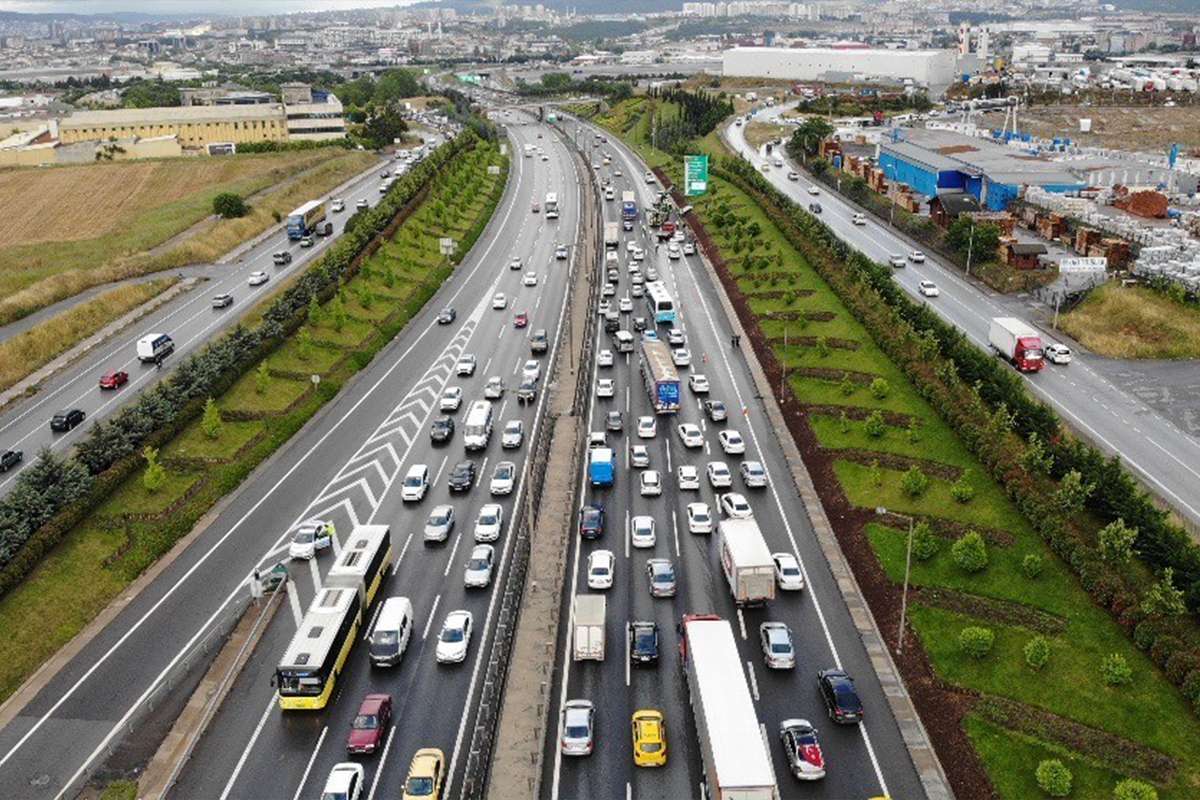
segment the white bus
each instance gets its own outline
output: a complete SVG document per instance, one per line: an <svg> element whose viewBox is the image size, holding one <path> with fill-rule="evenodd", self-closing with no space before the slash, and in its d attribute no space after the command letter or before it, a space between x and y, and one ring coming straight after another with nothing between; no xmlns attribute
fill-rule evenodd
<svg viewBox="0 0 1200 800"><path fill-rule="evenodd" d="M487 400L480 400L472 403L466 416L464 427L464 444L466 450L479 450L487 447L492 429L492 403Z"/></svg>
<svg viewBox="0 0 1200 800"><path fill-rule="evenodd" d="M646 284L646 293L645 298L649 314L653 317L656 324L675 324L677 317L675 305L664 284L659 280Z"/></svg>
<svg viewBox="0 0 1200 800"><path fill-rule="evenodd" d="M545 215L547 219L556 219L559 215L559 208L557 194L552 192L546 194L545 199Z"/></svg>

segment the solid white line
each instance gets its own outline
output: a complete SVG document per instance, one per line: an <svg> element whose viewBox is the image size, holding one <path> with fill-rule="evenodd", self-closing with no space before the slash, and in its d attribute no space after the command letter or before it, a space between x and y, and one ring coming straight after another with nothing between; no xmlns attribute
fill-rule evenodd
<svg viewBox="0 0 1200 800"><path fill-rule="evenodd" d="M278 694L273 692L251 736L221 794L219 800L227 800L237 777L243 767L263 728L269 715L277 702Z"/></svg>
<svg viewBox="0 0 1200 800"><path fill-rule="evenodd" d="M631 667L629 654L631 650L631 638L628 626L626 626L625 633L625 656L624 660L625 664L625 683L628 688L631 684Z"/></svg>
<svg viewBox="0 0 1200 800"><path fill-rule="evenodd" d="M308 566L314 589L314 594L319 593L322 587L322 582L316 561L315 555L313 558L307 559Z"/></svg>
<svg viewBox="0 0 1200 800"><path fill-rule="evenodd" d="M448 453L443 459L435 475L435 477L431 485L435 486L439 484L444 469L448 461Z"/></svg>
<svg viewBox="0 0 1200 800"><path fill-rule="evenodd" d="M327 724L322 730L315 747L314 747L295 793L292 800L299 800L319 750L328 731Z"/></svg>
<svg viewBox="0 0 1200 800"><path fill-rule="evenodd" d="M371 618L369 625L365 627L362 638L362 641L366 641L373 630L384 604L382 601L376 604L375 611Z"/></svg>
<svg viewBox="0 0 1200 800"><path fill-rule="evenodd" d="M747 673L750 683L752 695L755 702L760 702L760 695L753 664L750 660L746 660L746 667Z"/></svg>
<svg viewBox="0 0 1200 800"><path fill-rule="evenodd" d="M624 551L626 559L630 557L630 545L631 541L630 520L630 512L628 507L625 512L624 527Z"/></svg>
<svg viewBox="0 0 1200 800"><path fill-rule="evenodd" d="M437 608L440 601L441 594L440 593L436 596L430 611L422 635L422 642L426 639L435 617Z"/></svg>
<svg viewBox="0 0 1200 800"><path fill-rule="evenodd" d="M373 800L380 777L384 774L384 770L396 729L395 724L391 728L374 775L368 795L366 800Z"/></svg>
<svg viewBox="0 0 1200 800"><path fill-rule="evenodd" d="M460 530L456 535L451 549L443 575L447 577L450 570L454 563L454 557L462 537L462 533Z"/></svg>
<svg viewBox="0 0 1200 800"><path fill-rule="evenodd" d="M401 563L402 562L410 544L413 538L413 534L411 532L407 538L403 547L393 567L392 573L393 577L397 573Z"/></svg>
<svg viewBox="0 0 1200 800"><path fill-rule="evenodd" d="M671 513L672 519L672 526L675 546L675 550L677 558L681 557L681 552L678 528L677 519L677 512L673 508Z"/></svg>
<svg viewBox="0 0 1200 800"><path fill-rule="evenodd" d="M477 473L475 484L476 487L481 484L488 464L489 457L485 456L481 466Z"/></svg>
<svg viewBox="0 0 1200 800"><path fill-rule="evenodd" d="M737 609L737 615L740 633L743 640L747 640L748 637L742 608L739 606Z"/></svg>
<svg viewBox="0 0 1200 800"><path fill-rule="evenodd" d="M296 628L299 629L302 622L303 614L295 585L292 581L288 581L286 588L290 606L294 619Z"/></svg>

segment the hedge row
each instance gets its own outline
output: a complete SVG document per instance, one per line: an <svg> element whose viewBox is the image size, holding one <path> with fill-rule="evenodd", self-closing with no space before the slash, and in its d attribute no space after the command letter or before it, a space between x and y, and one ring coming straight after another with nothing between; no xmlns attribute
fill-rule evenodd
<svg viewBox="0 0 1200 800"><path fill-rule="evenodd" d="M1082 586L1130 632L1141 626L1144 647L1161 666L1173 665L1166 673L1200 708L1200 635L1188 615L1172 615L1152 607L1157 585L1102 559L1090 532L1077 525L1078 512L1085 506L1106 519L1123 518L1128 525L1138 527L1137 552L1148 563L1184 574L1193 610L1197 599L1198 553L1182 531L1170 526L1115 459L1109 460L1093 448L1063 435L1052 411L1030 398L1013 372L969 344L962 335L903 294L887 269L847 246L827 226L779 193L742 159L725 159L713 172L752 196L795 248L802 253L878 343L976 455L1048 544L1078 575ZM1043 475L1029 454L1038 448L1018 434L1026 431L1047 437L1054 467ZM1072 490L1078 484L1093 486L1091 493Z"/></svg>
<svg viewBox="0 0 1200 800"><path fill-rule="evenodd" d="M63 535L111 491L112 487L139 466L141 447L166 440L201 411L205 399L221 394L249 368L276 347L303 322L311 299L328 300L357 270L373 239L387 228L406 206L423 195L433 177L461 153L474 148L479 139L470 129L441 147L395 183L377 206L359 213L360 221L352 232L343 234L297 281L276 298L253 330L240 325L183 361L171 376L152 387L111 418L94 426L72 456L63 460L43 450L37 462L19 476L12 490L0 503L0 595L17 583Z"/></svg>

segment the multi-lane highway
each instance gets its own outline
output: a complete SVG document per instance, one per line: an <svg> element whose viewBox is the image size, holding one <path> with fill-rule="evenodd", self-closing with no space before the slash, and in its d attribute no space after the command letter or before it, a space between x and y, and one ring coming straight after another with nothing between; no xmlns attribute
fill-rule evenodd
<svg viewBox="0 0 1200 800"><path fill-rule="evenodd" d="M316 516L335 522L339 539L344 542L356 521L389 524L396 564L379 594L409 596L417 613L416 633L400 666L371 671L364 644L355 645L335 698L322 713L282 715L269 680L296 627L296 611L307 607L334 556L325 550L312 562L291 562L291 590L175 789L174 797L287 798L319 794L331 763L343 760L345 736L361 695L369 690L390 692L397 703L396 727L387 752L365 763L381 797L395 797L415 749L439 746L456 769L451 780L460 786L464 739L491 637L491 619L511 548L507 528L495 544L498 567L490 589L464 590L462 568L472 547L472 521L488 496L488 480L498 460L525 465L526 449L500 451L500 425L507 419L523 419L528 441L540 419L544 391L534 405L519 406L513 395L523 362L531 357L527 333L543 327L556 342L572 260L554 259L555 242L572 243L577 230L580 180L564 146L545 126L522 124L511 127L510 146L542 145L549 159L516 158L504 196L484 234L435 298L344 392L232 497L188 546L90 642L84 646L0 734L0 797L65 798L114 750L137 739L142 728L129 729L150 696L161 706L160 688L215 621L247 596L250 572L285 558L292 532L300 521ZM481 484L453 499L460 522L447 544L426 547L420 534L428 511L448 498L445 479L455 463L464 459L461 416L491 375L503 377L508 391L495 405L497 426L487 450L473 454ZM445 613L462 608L474 613L476 627L465 663L439 667L434 660L435 641ZM428 433L444 386L462 386L465 396L453 441L434 447ZM429 464L432 486L423 503L401 504L397 482L414 463ZM551 190L560 193L563 215L553 223L530 209ZM463 353L475 354L478 366L474 377L456 377L454 365ZM446 305L458 311L454 324L436 325L435 316ZM510 514L523 485L507 498L496 498ZM528 313L529 329L514 329L514 314ZM496 292L507 294L507 309L491 308ZM538 285L522 286L525 270L537 271ZM514 255L526 261L522 271L507 268ZM541 356L544 383L551 356Z"/></svg>
<svg viewBox="0 0 1200 800"><path fill-rule="evenodd" d="M1041 372L1023 376L1030 389L1096 445L1117 456L1150 488L1195 525L1200 523L1200 440L1179 428L1156 409L1113 382L1120 367L1113 362L1078 350L1069 366L1047 365ZM928 253L925 263L894 270L897 282L909 293L927 303L947 321L959 328L974 343L986 351L990 319L1001 315L1032 319L1036 309L1029 297L1001 295L981 287ZM763 176L790 198L805 206L817 199L822 207L821 219L844 241L877 261L886 263L890 254L906 254L917 246L868 214L864 225L855 225L852 220L858 208L821 186L817 198L807 192L813 181L804 173L801 181L788 181L786 171L801 169L792 163L784 169L772 168ZM742 128L731 123L722 131L727 143L758 167L768 162L765 153L746 143ZM937 298L921 298L917 288L921 280L932 280L941 292ZM755 118L770 119L783 111L777 106L759 111Z"/></svg>
<svg viewBox="0 0 1200 800"><path fill-rule="evenodd" d="M0 414L0 450L21 450L25 452L24 468L44 446L63 453L81 439L95 422L103 419L170 372L171 366L233 324L282 281L322 255L337 236L361 199L374 206L380 197L380 172L394 168L389 161L381 160L337 195L344 200L346 211L327 214L335 230L331 236L315 237L312 248L301 248L298 241L290 241L281 227L238 256L236 260L215 270L214 278L159 308L47 380L31 398L13 403ZM163 362L163 368L137 360L136 341L149 332L166 333L175 341L175 352ZM87 415L84 422L68 432L51 432L49 421L58 410L79 408ZM128 373L129 382L117 389L101 390L98 379L111 369ZM225 293L233 295L232 305L213 309L212 296ZM0 477L0 492L7 491L20 470L14 469ZM272 254L285 250L293 257L290 264L275 267ZM264 270L270 277L264 285L249 286L249 275Z"/></svg>
<svg viewBox="0 0 1200 800"><path fill-rule="evenodd" d="M783 797L861 798L884 794L908 799L925 795L862 644L816 540L741 353L731 347L731 328L699 256L669 260L666 245L658 248L642 217L632 232L621 234L619 279L614 300L630 295L627 247L631 238L646 251L643 271L653 264L675 300L692 365L678 369L684 385L679 414L658 416L654 438L638 438L637 417L654 415L633 354L618 354L612 366L596 366L595 378L615 381L613 397L593 397L589 409L590 431L604 431L609 412L621 411L624 430L608 432L608 442L619 455L615 486L596 489L579 475L584 502L604 505L607 526L599 539L583 541L573 529L564 620L577 594L602 592L607 598L607 647L603 662L572 660L569 625L560 631L555 691L545 755L544 795L553 798L695 798L702 775L699 750L679 661L676 626L683 614L715 613L732 622L739 653ZM782 592L765 608L739 612L732 600L717 554L717 534L690 534L687 515L688 503L705 502L718 520L717 491L745 493L771 550L795 554L807 575L804 592ZM632 190L643 213L661 188L644 180L645 165L612 137L591 151L599 176L613 182L616 200L605 204L605 221L620 221L621 192ZM817 725L828 768L827 778L804 786L790 776L777 737L781 720L802 717ZM817 690L816 671L840 665L854 677L867 710L862 726L837 726L828 721ZM657 709L665 715L669 762L661 769L635 768L630 723L634 710ZM561 755L561 706L573 699L590 700L596 707L595 750L586 757ZM759 624L767 620L787 622L794 637L798 661L794 670L768 670L759 647ZM634 619L657 622L660 638L657 666L630 667L625 625ZM641 496L638 469L630 464L630 446L647 445L652 468L662 473L662 496ZM646 571L648 558L670 559L678 585L674 597L652 598ZM731 411L727 423L710 422L685 380L698 372L706 376L711 388L707 398L722 400ZM590 553L609 550L616 560L612 588L588 589L586 569ZM771 478L767 489L746 489L737 474L741 460L760 460ZM652 547L632 547L631 518L642 514L654 518L656 540ZM734 475L732 489L713 490L704 476L709 461L725 461ZM739 430L746 446L744 455L725 455L717 437L725 428ZM703 447L684 447L675 427L686 421L702 427ZM702 482L698 491L680 489L676 472L683 464L697 467ZM631 317L649 315L643 299L632 299L633 312L621 314L622 328L632 330ZM616 351L608 336L599 336L596 348ZM587 127L578 139L590 144L599 132ZM611 165L601 163L605 152L614 156Z"/></svg>

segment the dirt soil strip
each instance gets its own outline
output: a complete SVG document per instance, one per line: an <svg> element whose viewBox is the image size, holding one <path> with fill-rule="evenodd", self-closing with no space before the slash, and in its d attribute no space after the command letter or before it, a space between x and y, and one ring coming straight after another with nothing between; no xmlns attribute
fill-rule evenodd
<svg viewBox="0 0 1200 800"><path fill-rule="evenodd" d="M905 668L903 680L886 642L894 639L895 631L879 626L871 607L889 611L899 606L898 596L891 605L868 604L873 585L865 594L849 564L869 561L879 569L862 533L862 517L842 496L840 506L827 501L829 486L838 487L830 459L810 460L810 454L820 451L800 405L787 389L782 404L774 389L780 386L780 370L745 297L741 293L699 218L692 212L685 217L699 244L700 259L712 280L725 313L735 331L752 343L752 351L742 350L766 412L783 451L793 481L853 621L866 648L893 715L929 800L947 800L955 796L952 784L962 798L990 797L991 787L959 725L960 713L949 719L951 731L958 735L969 768L958 780L950 779L937 755L949 756L950 774L962 767L963 761L955 750L934 750L926 727L930 719L918 716L913 702L926 687L912 684L922 674ZM840 532L850 518L868 552L839 546ZM654 170L663 186L672 187L669 178L660 170ZM688 203L673 187L672 197L680 208ZM808 468L811 463L822 467L824 471L812 476ZM982 784L970 779L973 773L984 778ZM940 725L947 721L934 713L933 720ZM932 671L925 662L923 674L932 677ZM801 430L808 432L807 441L798 436ZM915 652L911 647L904 655L909 658ZM781 435L785 429L791 431L792 437ZM890 585L880 573L883 585Z"/></svg>

